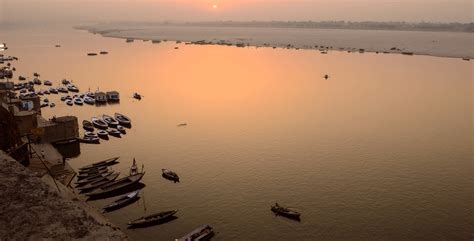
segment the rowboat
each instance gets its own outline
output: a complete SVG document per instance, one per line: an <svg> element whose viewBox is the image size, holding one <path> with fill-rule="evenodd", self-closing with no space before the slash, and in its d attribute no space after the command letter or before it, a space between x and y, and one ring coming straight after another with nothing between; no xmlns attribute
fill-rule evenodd
<svg viewBox="0 0 474 241"><path fill-rule="evenodd" d="M107 131L109 135L117 137L121 137L121 133L117 130L115 129L109 128L105 131Z"/></svg>
<svg viewBox="0 0 474 241"><path fill-rule="evenodd" d="M102 120L98 118L94 117L91 118L93 119L91 119L94 126L101 129L106 129L108 128L108 124Z"/></svg>
<svg viewBox="0 0 474 241"><path fill-rule="evenodd" d="M115 115L114 116L117 121L122 125L128 126L131 125L131 119L128 117L124 115L119 113L115 113Z"/></svg>
<svg viewBox="0 0 474 241"><path fill-rule="evenodd" d="M147 226L158 224L166 221L170 219L178 211L176 210L169 210L171 211L166 211L157 213L147 216L139 218L128 223L127 223L130 227L134 227Z"/></svg>
<svg viewBox="0 0 474 241"><path fill-rule="evenodd" d="M177 182L179 182L179 176L174 172L170 170L166 169L162 169L162 176L167 179Z"/></svg>
<svg viewBox="0 0 474 241"><path fill-rule="evenodd" d="M117 120L112 117L108 115L105 115L105 113L102 117L102 119L110 126L115 127L120 124L119 123Z"/></svg>
<svg viewBox="0 0 474 241"><path fill-rule="evenodd" d="M92 131L90 132L94 131L94 127L92 123L91 122L87 120L83 120L82 125L83 123L83 128L88 131Z"/></svg>
<svg viewBox="0 0 474 241"><path fill-rule="evenodd" d="M122 178L111 183L105 185L96 189L90 193L86 194L87 196L92 197L104 195L106 195L114 192L132 185L133 184L137 183L141 180L145 173L145 172L141 173L140 173Z"/></svg>
<svg viewBox="0 0 474 241"><path fill-rule="evenodd" d="M98 173L102 171L106 171L108 167L106 166L99 166L92 168L88 169L78 170L78 173L81 174L91 174Z"/></svg>
<svg viewBox="0 0 474 241"><path fill-rule="evenodd" d="M281 206L277 203L275 205L271 207L271 210L277 215L285 216L285 217L298 220L300 219L300 215L302 215L298 212Z"/></svg>
<svg viewBox="0 0 474 241"><path fill-rule="evenodd" d="M100 139L96 136L85 136L81 139L78 140L83 143L94 144L100 144Z"/></svg>
<svg viewBox="0 0 474 241"><path fill-rule="evenodd" d="M107 159L103 161L98 162L90 164L82 167L78 169L80 170L88 170L99 167L109 166L114 165L120 162L116 161L121 157L112 157L114 158Z"/></svg>
<svg viewBox="0 0 474 241"><path fill-rule="evenodd" d="M139 199L138 193L139 195L139 190L136 190L136 191L126 194L120 198L109 204L104 207L103 208L104 212L109 212L126 206L134 202Z"/></svg>
<svg viewBox="0 0 474 241"><path fill-rule="evenodd" d="M86 192L91 191L94 189L112 182L118 177L120 173L115 173L101 180L96 180L98 181L91 182L83 186L76 188L82 192Z"/></svg>
<svg viewBox="0 0 474 241"><path fill-rule="evenodd" d="M108 172L108 169L106 168L102 169L100 169L96 172L91 172L79 173L77 176L78 180L83 179L89 179L101 176L101 174Z"/></svg>
<svg viewBox="0 0 474 241"><path fill-rule="evenodd" d="M108 176L113 174L114 172L112 171L110 172L104 173L99 175L99 176L92 178L87 178L80 180L74 183L78 186L80 186L93 182L105 179Z"/></svg>
<svg viewBox="0 0 474 241"><path fill-rule="evenodd" d="M204 225L194 230L188 234L181 238L176 241L202 241L211 239L214 235L214 231L213 227L207 224L208 225Z"/></svg>

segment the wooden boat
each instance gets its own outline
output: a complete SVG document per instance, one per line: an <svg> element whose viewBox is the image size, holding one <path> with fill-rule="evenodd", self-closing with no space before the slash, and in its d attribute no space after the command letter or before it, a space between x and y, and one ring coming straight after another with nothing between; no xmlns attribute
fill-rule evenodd
<svg viewBox="0 0 474 241"><path fill-rule="evenodd" d="M126 130L123 126L119 125L116 127L117 130L123 134L126 134Z"/></svg>
<svg viewBox="0 0 474 241"><path fill-rule="evenodd" d="M112 117L108 115L105 115L105 113L102 117L103 121L105 121L108 125L112 127L117 127L115 126L119 125L119 122L117 120Z"/></svg>
<svg viewBox="0 0 474 241"><path fill-rule="evenodd" d="M88 56L97 56L97 53L87 53Z"/></svg>
<svg viewBox="0 0 474 241"><path fill-rule="evenodd" d="M76 138L71 138L73 139L69 139L60 141L54 142L55 145L66 145L70 144L75 143L78 141Z"/></svg>
<svg viewBox="0 0 474 241"><path fill-rule="evenodd" d="M99 170L95 172L91 172L79 173L77 176L78 180L85 179L89 179L93 178L98 177L107 172L108 172L108 169L106 168L102 168L104 169L97 169Z"/></svg>
<svg viewBox="0 0 474 241"><path fill-rule="evenodd" d="M162 175L164 178L178 182L179 182L179 176L174 172L170 170L166 169L162 169Z"/></svg>
<svg viewBox="0 0 474 241"><path fill-rule="evenodd" d="M271 207L271 210L277 215L285 216L285 217L298 220L300 219L300 215L301 215L299 212L292 210L288 208L282 207L277 203L275 205Z"/></svg>
<svg viewBox="0 0 474 241"><path fill-rule="evenodd" d="M134 93L133 95L133 99L134 98L138 100L141 100L142 98L142 96L138 93Z"/></svg>
<svg viewBox="0 0 474 241"><path fill-rule="evenodd" d="M143 176L144 176L145 172L141 173L140 173L122 178L113 182L96 189L93 192L86 194L90 197L98 196L103 195L109 194L119 190L127 187L131 185L139 182Z"/></svg>
<svg viewBox="0 0 474 241"><path fill-rule="evenodd" d="M84 136L83 138L79 139L80 142L90 144L100 144L100 139L96 136Z"/></svg>
<svg viewBox="0 0 474 241"><path fill-rule="evenodd" d="M113 165L120 163L117 160L121 157L112 157L114 158L107 159L99 162L93 163L89 165L84 166L78 169L81 170L88 170L100 167L105 167Z"/></svg>
<svg viewBox="0 0 474 241"><path fill-rule="evenodd" d="M87 120L83 120L82 125L83 123L83 129L87 130L88 131L92 131L90 132L94 131L94 127L92 123L91 122Z"/></svg>
<svg viewBox="0 0 474 241"><path fill-rule="evenodd" d="M108 133L108 134L113 136L121 138L119 137L121 137L121 133L117 130L115 129L109 128L106 130Z"/></svg>
<svg viewBox="0 0 474 241"><path fill-rule="evenodd" d="M78 170L78 173L81 174L95 174L103 172L105 169L106 171L108 167L106 166L98 166L100 167L95 167L90 169L80 170Z"/></svg>
<svg viewBox="0 0 474 241"><path fill-rule="evenodd" d="M149 225L158 224L168 220L175 214L176 214L177 210L171 210L169 211L161 212L157 213L147 216L142 217L127 223L130 227L151 226Z"/></svg>
<svg viewBox="0 0 474 241"><path fill-rule="evenodd" d="M94 117L93 116L91 120L94 126L101 129L106 129L108 128L108 124L102 120L98 118Z"/></svg>
<svg viewBox="0 0 474 241"><path fill-rule="evenodd" d="M99 130L98 129L97 134L100 138L108 140L109 139L108 136L108 132L104 130Z"/></svg>
<svg viewBox="0 0 474 241"><path fill-rule="evenodd" d="M85 96L84 99L84 101L86 104L93 105L95 104L95 99L91 97L87 96Z"/></svg>
<svg viewBox="0 0 474 241"><path fill-rule="evenodd" d="M139 190L136 190L136 191L129 193L125 195L111 203L103 207L103 211L105 212L109 212L126 206L134 202L139 199L138 193L139 195Z"/></svg>
<svg viewBox="0 0 474 241"><path fill-rule="evenodd" d="M70 106L72 106L74 102L71 100L66 100L66 104Z"/></svg>
<svg viewBox="0 0 474 241"><path fill-rule="evenodd" d="M52 86L52 82L48 80L45 80L44 83L44 85L48 86Z"/></svg>
<svg viewBox="0 0 474 241"><path fill-rule="evenodd" d="M82 99L78 98L75 98L74 100L74 104L79 105L83 105L83 103L84 103Z"/></svg>
<svg viewBox="0 0 474 241"><path fill-rule="evenodd" d="M85 132L84 136L87 137L96 137L98 136L94 133L90 131L86 131L88 132Z"/></svg>
<svg viewBox="0 0 474 241"><path fill-rule="evenodd" d="M213 227L207 224L200 227L199 227L183 237L177 240L178 241L199 241L210 240L214 235L214 231Z"/></svg>
<svg viewBox="0 0 474 241"><path fill-rule="evenodd" d="M100 51L100 54L104 55L109 53L106 51Z"/></svg>
<svg viewBox="0 0 474 241"><path fill-rule="evenodd" d="M118 177L120 173L115 173L101 180L97 180L89 183L83 186L76 188L79 190L84 193L85 192L87 192L92 191L92 190L107 184L113 182Z"/></svg>
<svg viewBox="0 0 474 241"><path fill-rule="evenodd" d="M102 180L106 178L108 176L113 174L114 173L112 170L111 172L107 172L99 175L99 176L92 178L87 178L80 180L74 183L78 186L81 186L92 182Z"/></svg>
<svg viewBox="0 0 474 241"><path fill-rule="evenodd" d="M124 115L119 113L115 113L114 118L115 116L115 118L121 125L125 125L129 126L131 123L131 119Z"/></svg>

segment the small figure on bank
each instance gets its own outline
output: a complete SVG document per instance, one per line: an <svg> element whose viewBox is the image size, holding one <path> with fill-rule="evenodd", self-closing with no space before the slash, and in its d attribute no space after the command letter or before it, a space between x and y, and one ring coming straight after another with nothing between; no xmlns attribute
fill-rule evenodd
<svg viewBox="0 0 474 241"><path fill-rule="evenodd" d="M134 157L133 159L133 163L130 170L130 176L137 174L137 170L136 161Z"/></svg>

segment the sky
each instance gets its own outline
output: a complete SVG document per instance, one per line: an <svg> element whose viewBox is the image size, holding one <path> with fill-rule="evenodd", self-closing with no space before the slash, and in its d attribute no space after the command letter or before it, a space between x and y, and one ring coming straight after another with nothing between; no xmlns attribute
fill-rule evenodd
<svg viewBox="0 0 474 241"><path fill-rule="evenodd" d="M260 21L280 20L285 21L304 21L308 20L317 21L334 20L357 21L397 21L418 22L422 21L435 22L472 22L474 13L474 0L292 0L154 0L0 0L0 22L76 22L129 21L218 21L222 20L249 21L255 20Z"/></svg>

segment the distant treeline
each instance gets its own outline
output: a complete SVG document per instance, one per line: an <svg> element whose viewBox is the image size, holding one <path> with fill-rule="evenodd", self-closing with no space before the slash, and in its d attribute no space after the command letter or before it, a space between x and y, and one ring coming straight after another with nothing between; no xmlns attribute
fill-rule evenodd
<svg viewBox="0 0 474 241"><path fill-rule="evenodd" d="M406 22L377 22L369 21L361 22L339 21L323 21L319 22L309 21L252 21L248 22L230 21L222 21L218 22L189 22L184 24L194 26L226 27L262 27L285 28L304 28L327 29L347 29L370 30L387 30L410 31L433 31L456 32L474 32L474 23L445 23L423 22L414 23ZM167 23L171 25L176 23Z"/></svg>

